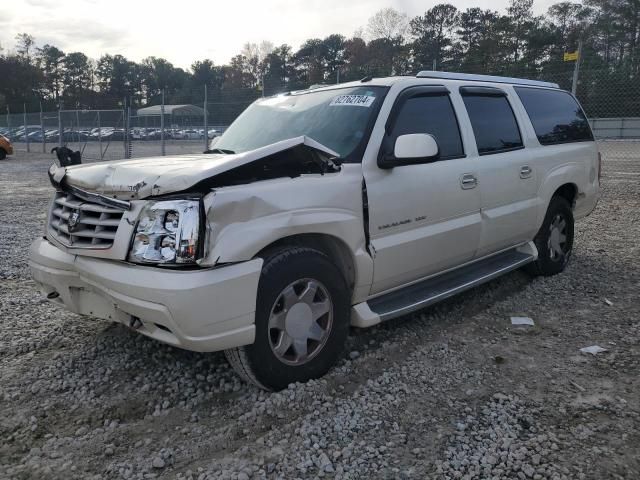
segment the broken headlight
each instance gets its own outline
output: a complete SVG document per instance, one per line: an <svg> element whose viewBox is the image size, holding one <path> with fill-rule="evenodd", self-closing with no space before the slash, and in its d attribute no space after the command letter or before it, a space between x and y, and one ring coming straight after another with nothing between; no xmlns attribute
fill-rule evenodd
<svg viewBox="0 0 640 480"><path fill-rule="evenodd" d="M201 233L200 229L201 221L201 205L199 200L176 199L174 200L150 201L142 210L139 217L129 255L128 260L135 263L166 265L185 264L194 264L198 258L199 244Z"/></svg>

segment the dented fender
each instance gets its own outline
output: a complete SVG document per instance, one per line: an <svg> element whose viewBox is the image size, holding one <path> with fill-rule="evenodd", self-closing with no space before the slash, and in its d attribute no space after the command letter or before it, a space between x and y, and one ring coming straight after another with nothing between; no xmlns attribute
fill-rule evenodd
<svg viewBox="0 0 640 480"><path fill-rule="evenodd" d="M334 237L346 245L352 257L355 268L355 297L361 296L360 291L368 293L373 273L373 262L366 248L361 190L362 172L360 165L344 165L340 172L322 175L305 175L295 178L284 178L216 189L205 197L206 224L207 232L204 258L199 262L202 267L251 260L262 250L278 240L301 234L319 234Z"/></svg>

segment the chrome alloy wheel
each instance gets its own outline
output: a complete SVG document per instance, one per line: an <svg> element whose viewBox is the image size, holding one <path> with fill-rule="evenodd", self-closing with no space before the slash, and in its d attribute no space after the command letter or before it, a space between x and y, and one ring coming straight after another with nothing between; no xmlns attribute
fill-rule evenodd
<svg viewBox="0 0 640 480"><path fill-rule="evenodd" d="M305 278L296 281L288 285L278 296L271 310L268 325L268 332L271 349L279 360L286 364L296 366L304 364L313 358L322 350L330 335L333 322L333 304L327 288L320 282L316 280Z"/></svg>
<svg viewBox="0 0 640 480"><path fill-rule="evenodd" d="M549 227L550 231L548 239L549 258L553 261L559 261L563 259L568 252L567 245L567 221L558 213L554 218Z"/></svg>

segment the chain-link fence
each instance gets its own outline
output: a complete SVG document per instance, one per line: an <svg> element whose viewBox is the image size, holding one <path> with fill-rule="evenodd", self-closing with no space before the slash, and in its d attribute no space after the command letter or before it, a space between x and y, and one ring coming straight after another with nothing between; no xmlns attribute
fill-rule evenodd
<svg viewBox="0 0 640 480"><path fill-rule="evenodd" d="M48 152L56 146L67 146L82 153L83 158L91 160L119 159L128 157L125 150L125 112L121 110L61 110L56 111L16 114L8 114L0 118L0 133L11 141L15 152Z"/></svg>
<svg viewBox="0 0 640 480"><path fill-rule="evenodd" d="M173 101L181 101L185 103L163 104L138 108L127 105L116 109L94 109L45 111L29 112L26 104L21 113L8 112L0 117L0 134L8 138L12 144L15 152L48 152L56 146L65 146L81 152L83 160L93 161L155 156L200 153L207 149L211 140L224 132L230 123L252 102L263 95L261 91L251 88L213 92L208 98L206 88L202 88L183 93L183 98L174 96Z"/></svg>
<svg viewBox="0 0 640 480"><path fill-rule="evenodd" d="M224 131L246 107L258 98L289 90L307 88L304 84L272 84L266 84L266 91L257 88L215 89L197 88L171 95L171 102L163 103L164 91L155 105L136 108L129 106L127 100L122 101L118 108L81 110L31 111L25 105L20 113L10 112L0 117L0 133L10 139L16 152L47 152L55 146L64 145L82 152L83 159L91 161L195 153L205 150L210 140ZM576 94L586 112L605 159L615 159L629 163L630 168L640 173L640 80L627 72L586 66L581 67L579 80L575 85ZM478 67L461 70L473 73L483 73L540 79L558 83L562 89L570 90L574 87L572 65L561 65L555 70L547 68L543 72L515 70L494 72Z"/></svg>

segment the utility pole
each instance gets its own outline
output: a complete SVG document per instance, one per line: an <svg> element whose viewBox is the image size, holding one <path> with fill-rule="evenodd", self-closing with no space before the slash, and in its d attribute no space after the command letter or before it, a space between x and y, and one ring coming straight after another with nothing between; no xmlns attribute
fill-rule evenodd
<svg viewBox="0 0 640 480"><path fill-rule="evenodd" d="M572 88L571 90L573 95L576 95L579 76L579 69L582 57L582 40L580 39L578 43L578 50L577 52L578 56L576 60L575 60L573 76L572 81Z"/></svg>
<svg viewBox="0 0 640 480"><path fill-rule="evenodd" d="M104 160L104 154L102 148L102 134L101 121L100 110L98 110L97 113L97 119L98 137L100 156L100 160Z"/></svg>
<svg viewBox="0 0 640 480"><path fill-rule="evenodd" d="M208 113L207 109L208 99L208 94L207 85L205 82L204 89L204 106L203 104L204 110L204 145L205 151L209 149L208 134Z"/></svg>
<svg viewBox="0 0 640 480"><path fill-rule="evenodd" d="M58 105L58 146L61 147L63 146L63 141L64 137L63 130L62 113L63 105L61 101Z"/></svg>
<svg viewBox="0 0 640 480"><path fill-rule="evenodd" d="M128 159L132 158L132 147L131 124L131 96L129 99L126 110L126 115L127 115L126 119L125 140L125 158ZM125 99L126 102L126 96Z"/></svg>
<svg viewBox="0 0 640 480"><path fill-rule="evenodd" d="M160 120L161 136L161 155L165 157L165 135L164 131L165 125L164 125L165 103L165 91L166 90L162 89L162 93L161 116Z"/></svg>
<svg viewBox="0 0 640 480"><path fill-rule="evenodd" d="M46 154L46 139L44 125L43 118L43 114L42 103L40 100L40 112L39 116L40 122L40 129L42 140L42 152Z"/></svg>
<svg viewBox="0 0 640 480"><path fill-rule="evenodd" d="M29 133L28 129L27 120L26 103L23 103L23 119L24 127L25 133L24 131L27 152L30 152Z"/></svg>
<svg viewBox="0 0 640 480"><path fill-rule="evenodd" d="M123 100L122 105L123 105L122 114L123 136L123 142L124 158L127 159L127 133L128 129L127 120L127 98L123 96Z"/></svg>

